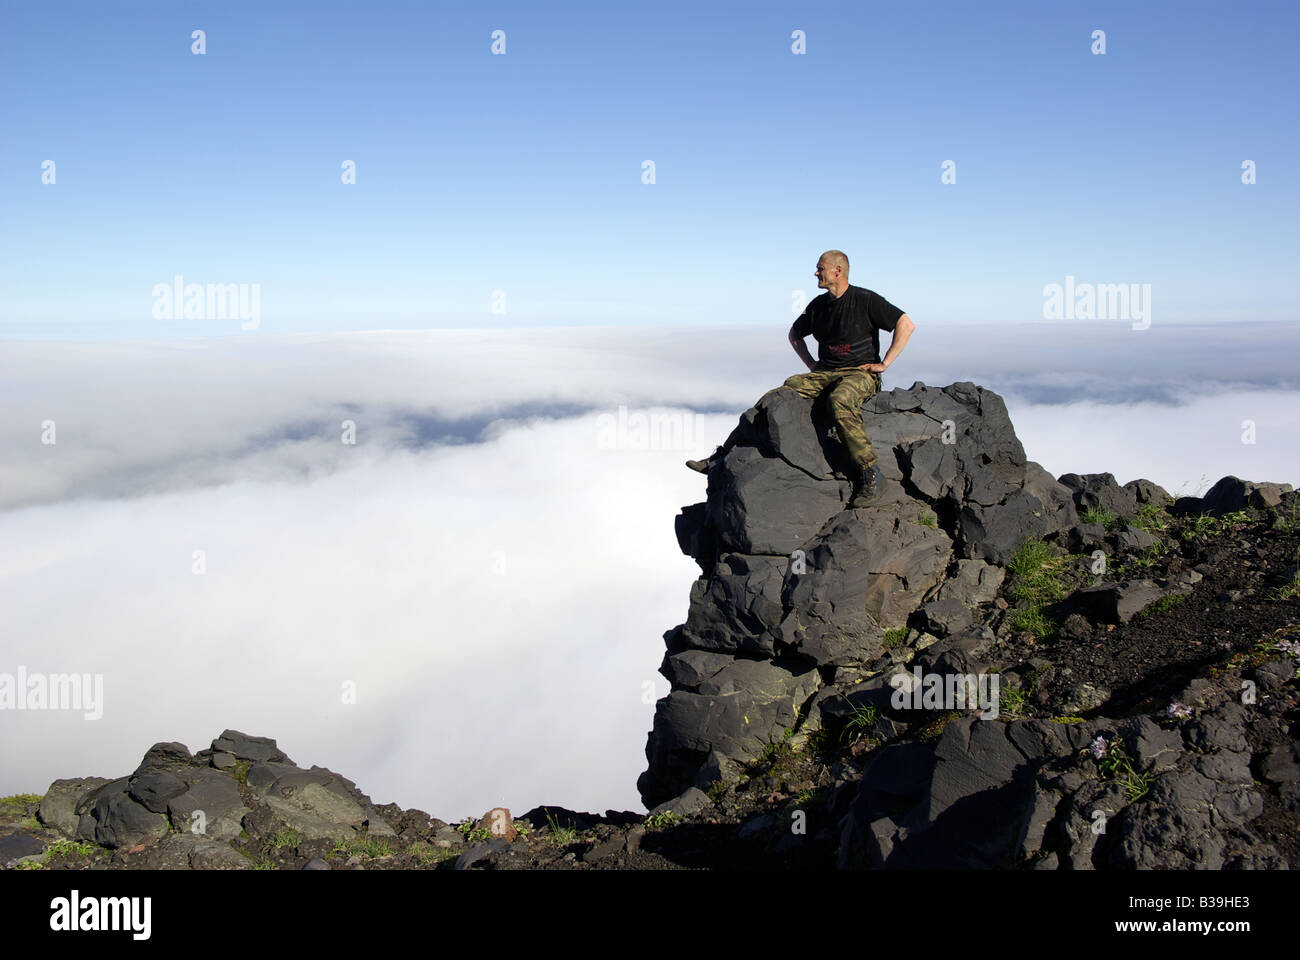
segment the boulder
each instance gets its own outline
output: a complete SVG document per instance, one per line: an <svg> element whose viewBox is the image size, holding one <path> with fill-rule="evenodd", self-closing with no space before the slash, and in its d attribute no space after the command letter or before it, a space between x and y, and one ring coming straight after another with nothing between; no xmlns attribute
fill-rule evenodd
<svg viewBox="0 0 1300 960"><path fill-rule="evenodd" d="M1113 474L1107 473L1080 474L1068 473L1058 478L1059 482L1071 491L1077 509L1081 512L1091 508L1100 508L1120 517L1130 517L1138 512L1137 490L1119 486Z"/></svg>
<svg viewBox="0 0 1300 960"><path fill-rule="evenodd" d="M80 818L78 804L83 797L110 782L104 777L61 779L54 781L43 796L38 807L37 816L41 823L70 837L77 837Z"/></svg>

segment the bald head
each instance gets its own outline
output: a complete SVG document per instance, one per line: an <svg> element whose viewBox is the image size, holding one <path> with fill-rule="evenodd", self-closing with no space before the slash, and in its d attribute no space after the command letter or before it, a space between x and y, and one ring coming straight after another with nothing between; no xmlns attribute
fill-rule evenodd
<svg viewBox="0 0 1300 960"><path fill-rule="evenodd" d="M847 279L849 272L849 261L846 255L842 251L836 250L829 250L821 255L821 259L827 267L839 266L842 272L842 276Z"/></svg>
<svg viewBox="0 0 1300 960"><path fill-rule="evenodd" d="M821 255L817 263L816 272L818 286L826 290L835 298L840 297L848 287L848 272L849 266L848 259L843 252L836 250L829 250Z"/></svg>

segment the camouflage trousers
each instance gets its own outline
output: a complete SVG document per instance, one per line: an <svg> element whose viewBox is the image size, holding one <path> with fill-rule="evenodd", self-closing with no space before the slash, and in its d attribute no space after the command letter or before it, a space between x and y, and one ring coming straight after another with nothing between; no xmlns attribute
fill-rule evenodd
<svg viewBox="0 0 1300 960"><path fill-rule="evenodd" d="M876 458L867 435L862 415L862 405L882 390L881 374L856 367L836 369L821 369L789 377L782 385L764 395L764 400L778 390L789 389L808 399L816 400L824 396L836 426L838 436L848 455L862 472L876 464ZM734 433L718 451L724 453L731 448L737 438Z"/></svg>

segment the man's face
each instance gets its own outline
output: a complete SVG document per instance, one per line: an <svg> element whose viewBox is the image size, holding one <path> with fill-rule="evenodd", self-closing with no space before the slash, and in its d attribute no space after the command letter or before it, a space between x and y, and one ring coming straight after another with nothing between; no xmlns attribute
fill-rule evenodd
<svg viewBox="0 0 1300 960"><path fill-rule="evenodd" d="M818 261L815 271L819 287L826 287L839 276L840 272L838 265L833 266L829 266L823 257Z"/></svg>

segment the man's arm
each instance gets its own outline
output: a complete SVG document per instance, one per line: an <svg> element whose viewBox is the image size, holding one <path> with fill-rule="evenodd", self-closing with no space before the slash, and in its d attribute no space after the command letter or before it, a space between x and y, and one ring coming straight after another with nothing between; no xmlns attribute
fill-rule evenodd
<svg viewBox="0 0 1300 960"><path fill-rule="evenodd" d="M806 346L804 338L797 335L796 330L799 321L796 321L789 331L788 337L790 344L810 371L815 369L815 363Z"/></svg>
<svg viewBox="0 0 1300 960"><path fill-rule="evenodd" d="M890 346L881 363L861 365L863 369L876 372L883 372L901 353L915 328L914 324L908 315L904 313L899 318L893 331Z"/></svg>

